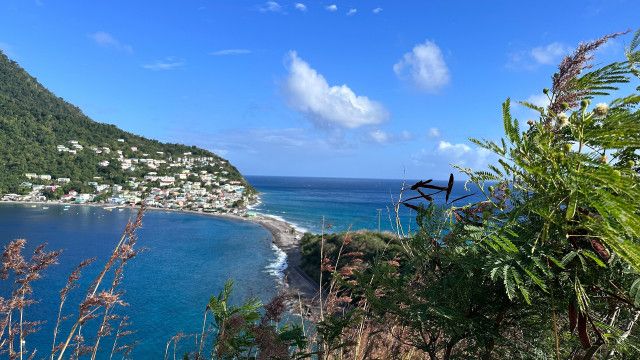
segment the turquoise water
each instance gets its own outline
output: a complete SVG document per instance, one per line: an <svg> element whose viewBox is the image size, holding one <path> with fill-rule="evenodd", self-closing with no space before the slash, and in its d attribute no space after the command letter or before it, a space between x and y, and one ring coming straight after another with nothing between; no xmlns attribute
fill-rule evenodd
<svg viewBox="0 0 640 360"><path fill-rule="evenodd" d="M202 325L202 313L210 296L218 293L227 279L231 278L236 280L235 300L256 296L266 301L275 295L277 278L271 266L278 260L271 244L271 234L261 227L246 221L238 221L188 214L148 211L144 219L144 227L140 230L138 245L147 249L131 262L125 270L124 280L125 300L130 304L123 312L130 316L133 330L138 331L130 339L141 341L133 353L133 358L162 358L167 340L180 331L187 333L199 333ZM121 212L83 206L72 206L66 212L62 206L36 207L0 204L0 238L3 245L12 239L26 238L29 253L37 243L48 242L47 249L63 249L59 264L45 272L45 278L35 283L34 292L39 303L26 310L27 320L47 320L40 332L27 338L27 349L39 348L38 353L44 356L50 352L52 328L57 315L58 291L64 286L67 276L82 259L98 257L98 261L83 274L83 287L74 291L67 303L66 314L77 313L77 306L90 278L98 272L113 248L128 218L136 214L128 210ZM0 296L6 297L11 290L6 281L0 281ZM109 339L101 343L110 349L113 340ZM187 340L191 347L194 339Z"/></svg>
<svg viewBox="0 0 640 360"><path fill-rule="evenodd" d="M232 278L236 281L235 302L255 295L266 302L276 293L283 259L273 247L271 234L261 227L249 222L174 212L148 211L139 234L139 246L147 249L128 265L124 277L125 300L130 304L123 312L131 318L132 329L136 331L130 341L140 341L133 353L133 358L162 358L167 341L178 332L198 333L202 325L202 313L210 296L219 292L227 279ZM51 333L57 313L58 291L63 287L70 272L83 259L97 257L98 261L83 274L83 291L110 254L127 220L136 213L128 210L120 212L85 206L73 206L66 210L61 206L50 205L48 209L38 206L0 204L0 241L3 245L13 239L24 238L30 242L27 251L46 241L49 249L63 249L60 263L45 273L45 278L35 283L34 290L39 303L27 309L27 320L47 320L40 332L27 338L27 349L39 348L39 354L46 355L51 346ZM255 207L255 211L282 218L310 231L320 232L323 215L334 231L353 229L374 229L391 230L392 198L396 200L403 182L399 180L304 178L251 176L247 178L261 193L262 203ZM67 302L66 314L74 314L83 292L76 290ZM401 216L405 228L415 225L414 214L403 206ZM6 297L11 290L6 281L0 281L0 296ZM466 194L461 183L455 183L452 198ZM193 347L193 339L188 339L177 354ZM113 339L107 339L103 344L110 349Z"/></svg>
<svg viewBox="0 0 640 360"><path fill-rule="evenodd" d="M322 218L332 226L331 231L337 231L365 229L377 230L379 225L381 230L393 230L395 218L393 202L397 200L403 185L403 180L288 177L260 176L247 176L248 181L260 191L262 202L255 207L255 211L284 219L296 225L300 230L320 233L322 226ZM415 213L408 208L400 207L400 214L404 230L415 227ZM464 182L455 182L450 199L469 194L464 188ZM402 197L407 198L418 194L408 190ZM434 199L437 203L445 202L442 194ZM445 181L433 181L434 185L447 186ZM408 187L416 182L416 180L407 180L404 185ZM475 201L479 197L470 197L461 202Z"/></svg>

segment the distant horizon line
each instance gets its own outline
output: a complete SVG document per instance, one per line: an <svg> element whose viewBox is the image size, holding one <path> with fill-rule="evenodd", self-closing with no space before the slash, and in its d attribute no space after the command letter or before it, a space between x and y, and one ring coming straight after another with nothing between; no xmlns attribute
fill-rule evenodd
<svg viewBox="0 0 640 360"><path fill-rule="evenodd" d="M251 177L265 177L288 178L298 178L321 179L349 180L378 180L401 181L405 181L409 182L427 180L425 179L414 179L408 178L404 179L384 178L368 178L364 177L330 176L319 176L297 175L269 175L251 174L242 175L246 178ZM447 179L440 179L432 178L433 181L447 182ZM454 181L464 181L462 180L456 180ZM454 177L455 180L455 174Z"/></svg>

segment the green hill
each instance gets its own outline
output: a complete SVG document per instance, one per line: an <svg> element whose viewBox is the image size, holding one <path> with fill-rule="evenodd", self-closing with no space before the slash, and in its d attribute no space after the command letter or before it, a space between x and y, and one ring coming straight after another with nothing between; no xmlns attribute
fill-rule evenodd
<svg viewBox="0 0 640 360"><path fill-rule="evenodd" d="M111 159L99 149L108 148L111 154L121 151L124 157L151 157L169 160L184 156L185 153L191 153L191 157L213 157L218 165L210 167L211 172L223 173L231 181L239 181L253 193L253 190L235 167L220 157L206 150L192 146L163 143L126 132L113 125L98 123L83 114L79 108L54 95L17 64L0 51L0 193L17 192L19 185L25 180L25 173L49 174L54 178L70 178L75 182L88 182L99 176L105 183L120 184L132 177L141 177L150 170L141 166L136 168L123 170L120 164L112 160L108 166L99 166L100 162ZM83 151L59 151L59 145L73 150L73 140L83 147ZM160 167L156 170L159 175L171 175L172 168Z"/></svg>

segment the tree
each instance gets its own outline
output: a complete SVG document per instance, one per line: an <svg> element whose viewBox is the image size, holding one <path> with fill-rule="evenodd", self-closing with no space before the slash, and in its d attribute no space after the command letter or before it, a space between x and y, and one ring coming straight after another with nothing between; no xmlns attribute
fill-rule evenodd
<svg viewBox="0 0 640 360"><path fill-rule="evenodd" d="M517 120L511 117L509 99L503 105L503 119L506 137L499 143L483 140L474 142L498 155L500 163L488 172L462 169L486 196L491 216L482 219L481 226L468 225L469 235L493 257L489 265L492 278L503 283L510 299L530 303L545 303L550 316L541 318L542 325L548 328L549 344L556 358L575 357L639 356L634 327L640 313L640 243L640 179L638 173L638 150L640 146L640 86L633 93L619 97L608 103L591 104L597 96L606 96L639 75L638 70L640 35L638 31L631 42L626 61L618 62L584 73L590 66L593 51L619 33L579 46L575 53L563 60L554 76L551 90L544 90L551 104L545 108L523 103L539 113L538 121L528 121L529 129L521 131ZM508 192L507 203L494 201L500 192ZM499 186L487 186L497 181Z"/></svg>

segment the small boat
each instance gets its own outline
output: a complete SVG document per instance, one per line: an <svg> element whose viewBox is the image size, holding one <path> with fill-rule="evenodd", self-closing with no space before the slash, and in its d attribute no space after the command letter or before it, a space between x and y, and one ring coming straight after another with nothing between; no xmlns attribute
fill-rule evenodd
<svg viewBox="0 0 640 360"><path fill-rule="evenodd" d="M37 206L36 204L33 204L29 207L34 208L38 207Z"/></svg>
<svg viewBox="0 0 640 360"><path fill-rule="evenodd" d="M126 209L122 208L118 208L118 211L123 211Z"/></svg>
<svg viewBox="0 0 640 360"><path fill-rule="evenodd" d="M45 210L49 209L49 207L45 206L43 206L42 209Z"/></svg>
<svg viewBox="0 0 640 360"><path fill-rule="evenodd" d="M117 207L115 206L107 206L109 207L104 207L105 210L110 211L111 211Z"/></svg>

